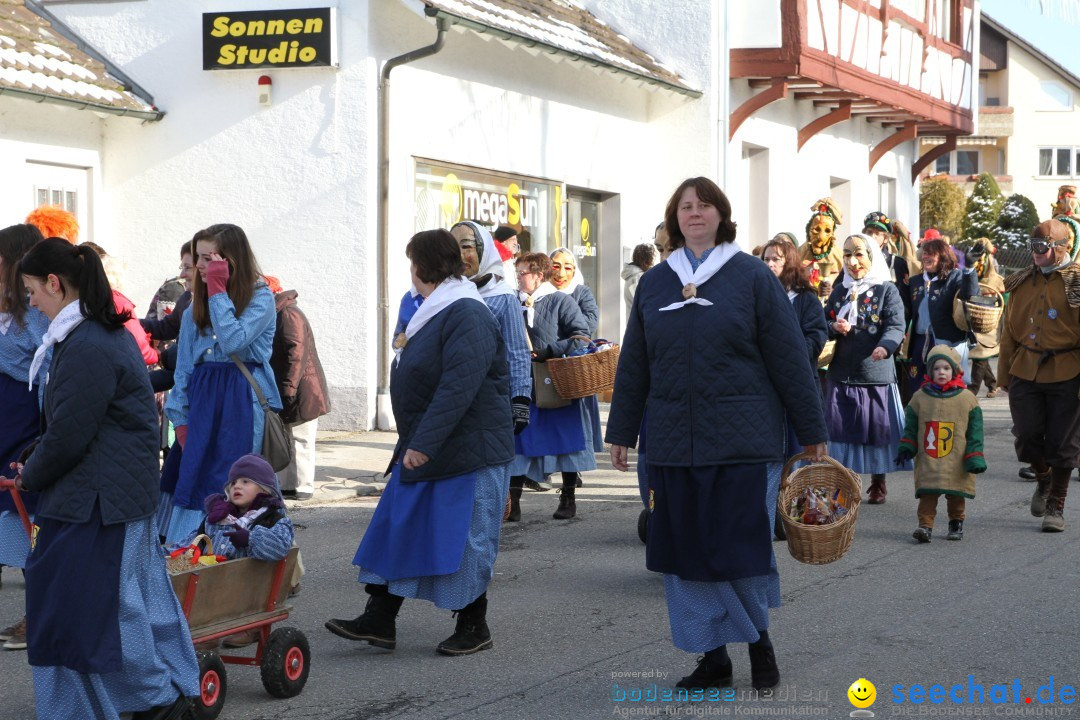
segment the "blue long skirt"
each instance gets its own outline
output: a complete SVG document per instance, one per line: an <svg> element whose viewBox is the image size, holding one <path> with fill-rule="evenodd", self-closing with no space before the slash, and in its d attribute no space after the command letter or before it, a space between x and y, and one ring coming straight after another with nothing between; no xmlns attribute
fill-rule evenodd
<svg viewBox="0 0 1080 720"><path fill-rule="evenodd" d="M261 452L264 419L262 410L254 398L250 385L234 363L205 362L195 365L189 385L189 428L175 489L171 495L163 494L160 503L172 506L164 534L167 545L179 542L197 529L205 516L203 502L209 495L221 492L233 462L248 453Z"/></svg>
<svg viewBox="0 0 1080 720"><path fill-rule="evenodd" d="M486 591L493 575L493 567L497 556L500 531L509 487L509 466L505 464L478 469L473 507L463 554L458 569L450 574L389 580L362 568L359 574L359 582L388 585L390 593L403 597L428 600L443 609L458 610L466 606Z"/></svg>
<svg viewBox="0 0 1080 720"><path fill-rule="evenodd" d="M588 414L586 399L574 400L570 406L554 410L538 409L534 403L530 406L532 417L540 420L534 429L532 422L520 435L515 436L515 456L510 465L510 476L525 476L536 482L544 482L554 472L582 472L596 469L595 450L596 442L592 420ZM562 423L575 423L572 427L564 428L568 437L571 430L574 436L573 445L560 445L544 431L543 437L536 437L537 428L543 428L545 417L559 417ZM565 437L558 439L565 443L569 438ZM545 451L546 447L553 448Z"/></svg>
<svg viewBox="0 0 1080 720"><path fill-rule="evenodd" d="M72 718L102 720L117 720L122 713L136 712L173 702L180 693L191 698L199 694L199 671L188 627L166 571L163 552L157 541L157 530L152 517L126 524L120 568L119 597L120 642L122 651L122 669L116 672L86 674L61 666L37 666L32 668L38 718Z"/></svg>
<svg viewBox="0 0 1080 720"><path fill-rule="evenodd" d="M884 413L887 417L868 422L869 425L879 424L888 426L877 429L874 439L867 437L860 443L856 437L849 437L847 442L832 439L834 429L830 426L829 454L841 464L859 474L883 474L912 469L913 465L910 460L899 464L894 463L904 425L904 412L896 383L885 386L846 386L828 381L825 401L827 405L844 390L854 389L861 392L851 396L859 398L859 404L847 404L839 408L839 415L857 412L867 415ZM870 400L884 404L884 408L867 408ZM827 408L826 415L828 420L831 411Z"/></svg>
<svg viewBox="0 0 1080 720"><path fill-rule="evenodd" d="M770 546L770 569L766 574L723 582L707 582L684 580L675 575L665 574L663 578L673 642L676 647L689 652L705 652L730 643L750 643L758 640L761 632L769 627L769 608L779 607L781 603L780 588L775 558L771 551L771 529L775 520L776 501L779 487L782 464L770 462L767 466L767 487L765 498L769 519L769 534L761 539Z"/></svg>

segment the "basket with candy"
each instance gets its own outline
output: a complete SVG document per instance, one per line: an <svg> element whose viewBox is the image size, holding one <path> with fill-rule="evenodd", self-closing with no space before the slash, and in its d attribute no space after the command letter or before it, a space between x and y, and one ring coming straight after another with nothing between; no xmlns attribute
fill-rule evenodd
<svg viewBox="0 0 1080 720"><path fill-rule="evenodd" d="M783 469L777 503L777 508L786 532L789 551L796 560L810 564L826 564L837 560L847 552L853 539L856 519L861 497L861 482L858 475L827 456L820 462L811 462L791 472L795 462L814 460L809 453L793 456Z"/></svg>

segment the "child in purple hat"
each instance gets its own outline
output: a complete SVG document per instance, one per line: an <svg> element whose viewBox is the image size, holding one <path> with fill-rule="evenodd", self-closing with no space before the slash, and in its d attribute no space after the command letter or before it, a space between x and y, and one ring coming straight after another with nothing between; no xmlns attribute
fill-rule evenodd
<svg viewBox="0 0 1080 720"><path fill-rule="evenodd" d="M268 561L276 561L285 558L293 544L294 528L286 512L275 473L267 461L258 454L248 454L240 458L231 466L223 494L210 495L205 502L206 515L204 531L211 539L215 553L232 559L250 557Z"/></svg>

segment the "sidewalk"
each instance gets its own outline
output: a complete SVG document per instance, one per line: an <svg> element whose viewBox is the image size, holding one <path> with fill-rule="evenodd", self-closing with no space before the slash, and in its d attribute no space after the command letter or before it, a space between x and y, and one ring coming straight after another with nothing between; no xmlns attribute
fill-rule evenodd
<svg viewBox="0 0 1080 720"><path fill-rule="evenodd" d="M355 499L359 497L377 498L385 486L383 473L390 461L397 439L396 432L368 431L364 432L330 431L319 431L317 441L317 465L313 498L302 501L288 500L289 507L304 507Z"/></svg>

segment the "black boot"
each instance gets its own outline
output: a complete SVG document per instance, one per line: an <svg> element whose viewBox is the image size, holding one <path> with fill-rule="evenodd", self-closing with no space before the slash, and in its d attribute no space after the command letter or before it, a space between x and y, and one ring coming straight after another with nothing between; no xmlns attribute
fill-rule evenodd
<svg viewBox="0 0 1080 720"><path fill-rule="evenodd" d="M336 635L350 640L365 641L374 646L393 650L396 646L396 618L404 598L389 593L387 585L367 584L365 589L370 595L364 613L353 620L331 619L325 623L325 627Z"/></svg>
<svg viewBox="0 0 1080 720"><path fill-rule="evenodd" d="M573 485L569 486L564 485L560 491L560 501L557 509L553 514L553 519L567 519L575 517L576 513L575 492Z"/></svg>
<svg viewBox="0 0 1080 720"><path fill-rule="evenodd" d="M693 689L719 687L728 687L732 686L733 674L732 664L725 647L721 646L708 652L698 660L698 665L691 674L683 678L677 683L676 687Z"/></svg>
<svg viewBox="0 0 1080 720"><path fill-rule="evenodd" d="M511 477L509 493L511 506L510 511L507 517L507 522L519 522L521 517L520 499L522 495L525 478L521 476Z"/></svg>
<svg viewBox="0 0 1080 720"><path fill-rule="evenodd" d="M748 645L751 667L752 688L759 689L773 688L780 683L780 676L776 661L773 647L767 631L760 631L760 637L758 641Z"/></svg>
<svg viewBox="0 0 1080 720"><path fill-rule="evenodd" d="M448 638L440 643L436 649L438 653L453 656L469 655L493 647L489 628L486 622L487 599L484 593L466 607L456 612L457 620L455 632Z"/></svg>
<svg viewBox="0 0 1080 720"><path fill-rule="evenodd" d="M947 540L956 541L962 540L963 536L963 520L950 520L948 524L948 532L946 538Z"/></svg>

